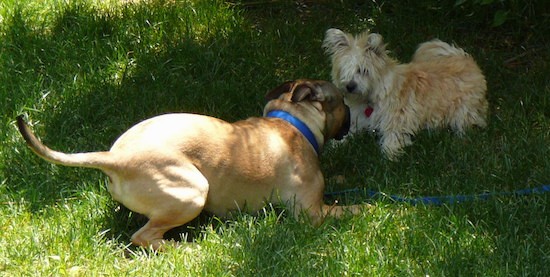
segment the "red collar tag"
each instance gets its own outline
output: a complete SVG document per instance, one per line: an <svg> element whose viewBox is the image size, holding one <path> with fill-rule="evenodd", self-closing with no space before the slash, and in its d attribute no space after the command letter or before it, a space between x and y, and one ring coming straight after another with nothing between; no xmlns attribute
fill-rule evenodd
<svg viewBox="0 0 550 277"><path fill-rule="evenodd" d="M367 118L370 117L373 112L373 108L369 106L364 110L364 113Z"/></svg>

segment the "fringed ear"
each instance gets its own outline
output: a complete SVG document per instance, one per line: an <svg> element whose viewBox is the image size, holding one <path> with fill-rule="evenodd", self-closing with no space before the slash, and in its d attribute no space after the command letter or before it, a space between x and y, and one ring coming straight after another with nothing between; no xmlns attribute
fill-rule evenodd
<svg viewBox="0 0 550 277"><path fill-rule="evenodd" d="M325 37L322 46L326 53L331 55L341 50L350 46L350 41L349 43L348 35L339 29L331 28L326 31Z"/></svg>
<svg viewBox="0 0 550 277"><path fill-rule="evenodd" d="M381 35L377 33L372 33L367 36L367 50L373 51L375 54L380 55L385 54L385 44L383 43L383 39Z"/></svg>
<svg viewBox="0 0 550 277"><path fill-rule="evenodd" d="M291 91L294 81L288 81L280 85L266 94L265 97L266 101L268 101L273 100L278 98L283 94Z"/></svg>
<svg viewBox="0 0 550 277"><path fill-rule="evenodd" d="M325 99L324 95L323 94L320 89L319 89L309 82L305 82L301 83L297 83L292 92L291 102L298 102L302 101L306 99L313 101L324 101Z"/></svg>

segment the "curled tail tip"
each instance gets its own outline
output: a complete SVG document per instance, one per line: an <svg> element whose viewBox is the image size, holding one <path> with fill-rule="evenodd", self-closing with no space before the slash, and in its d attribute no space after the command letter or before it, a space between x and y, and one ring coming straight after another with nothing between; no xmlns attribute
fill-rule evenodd
<svg viewBox="0 0 550 277"><path fill-rule="evenodd" d="M41 157L47 159L48 153L52 151L47 147L41 143L41 142L35 135L26 122L23 115L16 116L17 126L19 131L28 146L37 154Z"/></svg>
<svg viewBox="0 0 550 277"><path fill-rule="evenodd" d="M16 117L16 121L17 125L19 131L23 137L27 142L28 144L30 141L29 132L27 123L26 123L23 115L20 115Z"/></svg>
<svg viewBox="0 0 550 277"><path fill-rule="evenodd" d="M26 125L26 123L24 119L24 116L22 115L18 115L16 118L17 125L20 131L25 125Z"/></svg>

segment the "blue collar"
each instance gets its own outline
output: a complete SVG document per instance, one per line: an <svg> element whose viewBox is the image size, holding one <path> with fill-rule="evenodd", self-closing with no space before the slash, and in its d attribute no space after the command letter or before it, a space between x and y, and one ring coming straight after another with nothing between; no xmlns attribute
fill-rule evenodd
<svg viewBox="0 0 550 277"><path fill-rule="evenodd" d="M267 113L266 117L282 119L288 122L300 131L304 137L308 140L315 150L318 155L319 153L319 146L313 133L304 122L303 122L289 113L285 111L279 110L274 110Z"/></svg>

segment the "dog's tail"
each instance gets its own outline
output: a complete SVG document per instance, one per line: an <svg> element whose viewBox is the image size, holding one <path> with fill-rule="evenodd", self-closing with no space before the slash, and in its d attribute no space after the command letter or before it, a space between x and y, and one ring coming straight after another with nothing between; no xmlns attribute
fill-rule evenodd
<svg viewBox="0 0 550 277"><path fill-rule="evenodd" d="M112 166L113 159L110 152L97 152L83 153L67 154L53 150L44 145L32 132L24 120L22 116L17 116L17 124L19 131L31 149L40 157L50 162L67 166L93 168L105 170Z"/></svg>
<svg viewBox="0 0 550 277"><path fill-rule="evenodd" d="M445 57L455 56L468 57L469 55L462 49L458 47L449 44L438 39L433 39L433 40L420 44L413 57L413 61L417 62L424 61L430 61L438 58Z"/></svg>

